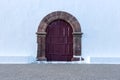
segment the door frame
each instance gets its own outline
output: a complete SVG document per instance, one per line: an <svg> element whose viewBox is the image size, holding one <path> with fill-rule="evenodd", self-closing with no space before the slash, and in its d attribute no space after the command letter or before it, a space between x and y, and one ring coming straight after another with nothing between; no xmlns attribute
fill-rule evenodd
<svg viewBox="0 0 120 80"><path fill-rule="evenodd" d="M46 62L45 51L45 46L46 42L45 44L46 40L45 42L46 38L46 30L49 24L53 21L59 19L63 20L69 23L71 26L73 30L73 34L72 32L73 36L73 57L72 61L81 60L77 57L75 56L81 56L81 51L82 53L81 46L81 38L82 36L81 27L77 19L72 15L66 12L62 11L56 11L54 12L53 12L44 17L40 23L38 27L38 29L36 33L37 35L37 60L39 61L43 61L45 60Z"/></svg>

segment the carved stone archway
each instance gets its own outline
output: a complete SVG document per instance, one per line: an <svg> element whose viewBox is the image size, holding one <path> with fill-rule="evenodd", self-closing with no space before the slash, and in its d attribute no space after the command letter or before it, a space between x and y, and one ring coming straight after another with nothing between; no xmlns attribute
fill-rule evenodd
<svg viewBox="0 0 120 80"><path fill-rule="evenodd" d="M36 35L37 33L37 60L41 61L42 60L46 60L45 53L45 40L46 36L47 32L46 34L46 29L49 24L50 23L55 20L59 19L64 20L70 24L73 30L73 34L72 32L73 36L73 55L74 55L72 60L78 60L80 59L75 57L77 56L81 56L81 38L82 36L81 27L77 19L72 15L66 12L60 11L56 11L54 12L53 12L44 17L40 23L40 24L39 26Z"/></svg>

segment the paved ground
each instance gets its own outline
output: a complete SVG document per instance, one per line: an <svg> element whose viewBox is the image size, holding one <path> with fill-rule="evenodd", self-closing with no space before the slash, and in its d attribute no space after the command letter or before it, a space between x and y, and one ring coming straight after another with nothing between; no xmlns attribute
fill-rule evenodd
<svg viewBox="0 0 120 80"><path fill-rule="evenodd" d="M0 80L120 80L120 65L116 64L117 65L108 65L98 64L100 65L96 64L96 65L94 64L90 64L92 65L88 64L22 64L24 65L20 64L18 65L12 64L14 65L8 64L1 64L0 67Z"/></svg>

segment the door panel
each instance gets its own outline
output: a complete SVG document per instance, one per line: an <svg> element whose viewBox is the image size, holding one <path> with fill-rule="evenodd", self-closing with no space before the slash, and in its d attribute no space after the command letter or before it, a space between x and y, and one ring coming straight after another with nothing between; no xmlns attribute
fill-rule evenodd
<svg viewBox="0 0 120 80"><path fill-rule="evenodd" d="M51 23L49 25L46 30L47 33L46 38L46 48L45 46L46 57L48 61L71 61L71 59L73 56L73 38L72 31L73 33L72 28L67 22L66 22L62 20L56 20Z"/></svg>

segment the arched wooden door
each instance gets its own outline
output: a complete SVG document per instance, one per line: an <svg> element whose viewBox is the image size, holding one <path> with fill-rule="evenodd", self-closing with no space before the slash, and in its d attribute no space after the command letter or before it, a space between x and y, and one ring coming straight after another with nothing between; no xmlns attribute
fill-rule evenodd
<svg viewBox="0 0 120 80"><path fill-rule="evenodd" d="M47 33L46 38L46 45L45 50L47 61L71 61L71 60L73 56L73 37L72 33L73 31L71 26L70 25L70 24L63 20L56 20L52 22L48 25L48 26L46 30Z"/></svg>

